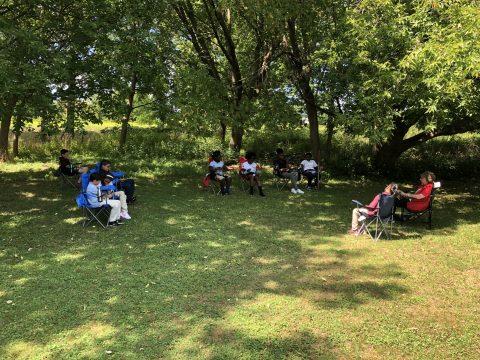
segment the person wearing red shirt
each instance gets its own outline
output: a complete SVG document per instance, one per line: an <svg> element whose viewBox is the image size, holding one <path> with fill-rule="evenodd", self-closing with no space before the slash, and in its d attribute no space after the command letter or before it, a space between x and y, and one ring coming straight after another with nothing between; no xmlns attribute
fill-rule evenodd
<svg viewBox="0 0 480 360"><path fill-rule="evenodd" d="M402 191L398 191L399 198L396 199L395 204L396 207L402 207L406 209L411 212L420 212L425 210L428 208L430 200L430 196L433 188L433 184L436 179L435 174L429 171L426 171L420 175L420 186L415 193L406 193Z"/></svg>
<svg viewBox="0 0 480 360"><path fill-rule="evenodd" d="M360 223L365 220L368 216L372 216L378 212L380 196L382 195L393 196L397 191L398 185L395 183L391 183L386 186L384 190L381 194L377 194L372 201L368 205L361 207L354 208L352 212L352 224L351 229L347 232L352 235L360 235Z"/></svg>

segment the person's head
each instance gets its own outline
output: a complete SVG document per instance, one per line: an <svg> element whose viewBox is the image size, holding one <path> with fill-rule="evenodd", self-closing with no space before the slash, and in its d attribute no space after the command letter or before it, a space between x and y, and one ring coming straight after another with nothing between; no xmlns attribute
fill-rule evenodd
<svg viewBox="0 0 480 360"><path fill-rule="evenodd" d="M422 185L425 185L429 183L431 184L436 181L436 177L434 173L429 171L424 171L420 176L420 181Z"/></svg>
<svg viewBox="0 0 480 360"><path fill-rule="evenodd" d="M282 158L284 157L284 152L282 148L277 148L276 151L277 157Z"/></svg>
<svg viewBox="0 0 480 360"><path fill-rule="evenodd" d="M212 159L217 162L221 160L221 152L218 150L217 150L212 153Z"/></svg>
<svg viewBox="0 0 480 360"><path fill-rule="evenodd" d="M108 172L110 171L111 167L111 162L109 160L103 159L102 161L101 159L100 166L101 170Z"/></svg>
<svg viewBox="0 0 480 360"><path fill-rule="evenodd" d="M247 152L245 158L246 158L248 163L250 164L254 162L256 158L256 153L252 151L248 151L250 152Z"/></svg>
<svg viewBox="0 0 480 360"><path fill-rule="evenodd" d="M65 149L62 149L60 152L61 157L66 158L70 157L69 156L69 150Z"/></svg>
<svg viewBox="0 0 480 360"><path fill-rule="evenodd" d="M107 186L108 185L110 185L114 178L113 176L109 174L110 175L106 175L106 176L103 181L105 182L103 183Z"/></svg>
<svg viewBox="0 0 480 360"><path fill-rule="evenodd" d="M99 174L97 173L93 173L91 174L90 175L90 179L89 177L90 182L91 182L95 185L96 185L100 184L101 180L101 178Z"/></svg>
<svg viewBox="0 0 480 360"><path fill-rule="evenodd" d="M311 152L307 152L306 154L305 152L305 156L304 154L306 160L311 160L312 158L312 154Z"/></svg>
<svg viewBox="0 0 480 360"><path fill-rule="evenodd" d="M392 182L387 185L386 186L384 190L385 193L389 193L391 195L395 195L397 193L398 189L398 185L396 183Z"/></svg>

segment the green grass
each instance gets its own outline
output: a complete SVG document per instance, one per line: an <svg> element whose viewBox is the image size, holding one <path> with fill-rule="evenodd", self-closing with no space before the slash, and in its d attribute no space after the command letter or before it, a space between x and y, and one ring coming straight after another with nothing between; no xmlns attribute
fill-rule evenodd
<svg viewBox="0 0 480 360"><path fill-rule="evenodd" d="M138 204L131 209L133 219L122 228L103 229L79 226L82 216L74 202L75 191L50 178L42 164L19 164L0 167L0 359L283 359L474 359L480 357L479 267L480 247L480 226L478 222L479 187L447 182L435 205L434 229L429 231L422 222L395 227L393 240L375 242L363 237L356 238L345 235L350 222L352 198L368 201L384 185L384 181L363 183L333 180L324 189L299 196L276 190L266 181L266 198L252 197L237 190L231 197L217 197L199 187L200 181L197 177L174 180L154 171L138 179Z"/></svg>

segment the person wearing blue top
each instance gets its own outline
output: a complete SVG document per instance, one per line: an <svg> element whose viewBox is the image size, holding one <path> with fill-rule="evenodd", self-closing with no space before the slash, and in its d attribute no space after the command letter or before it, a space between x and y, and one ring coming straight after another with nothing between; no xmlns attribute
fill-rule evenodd
<svg viewBox="0 0 480 360"><path fill-rule="evenodd" d="M104 205L109 205L111 208L108 225L113 226L117 226L123 224L119 221L120 219L121 205L120 200L108 199L102 193L100 188L101 186L101 176L97 173L90 174L89 183L86 189L86 193L90 206L95 208L100 207Z"/></svg>

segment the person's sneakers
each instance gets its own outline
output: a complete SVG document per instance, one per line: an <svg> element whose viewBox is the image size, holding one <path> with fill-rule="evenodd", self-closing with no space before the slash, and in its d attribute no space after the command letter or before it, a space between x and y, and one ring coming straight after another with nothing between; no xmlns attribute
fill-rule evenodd
<svg viewBox="0 0 480 360"><path fill-rule="evenodd" d="M297 190L293 188L292 187L291 191L293 194L297 194Z"/></svg>
<svg viewBox="0 0 480 360"><path fill-rule="evenodd" d="M122 222L118 221L114 221L112 222L108 222L108 226L117 226L124 225Z"/></svg>
<svg viewBox="0 0 480 360"><path fill-rule="evenodd" d="M304 194L304 191L300 190L302 189L297 189L297 194Z"/></svg>
<svg viewBox="0 0 480 360"><path fill-rule="evenodd" d="M259 194L261 197L265 197L266 196L263 192L262 190Z"/></svg>
<svg viewBox="0 0 480 360"><path fill-rule="evenodd" d="M131 218L131 216L127 213L129 212L123 211L120 213L120 217L126 220L130 220Z"/></svg>

